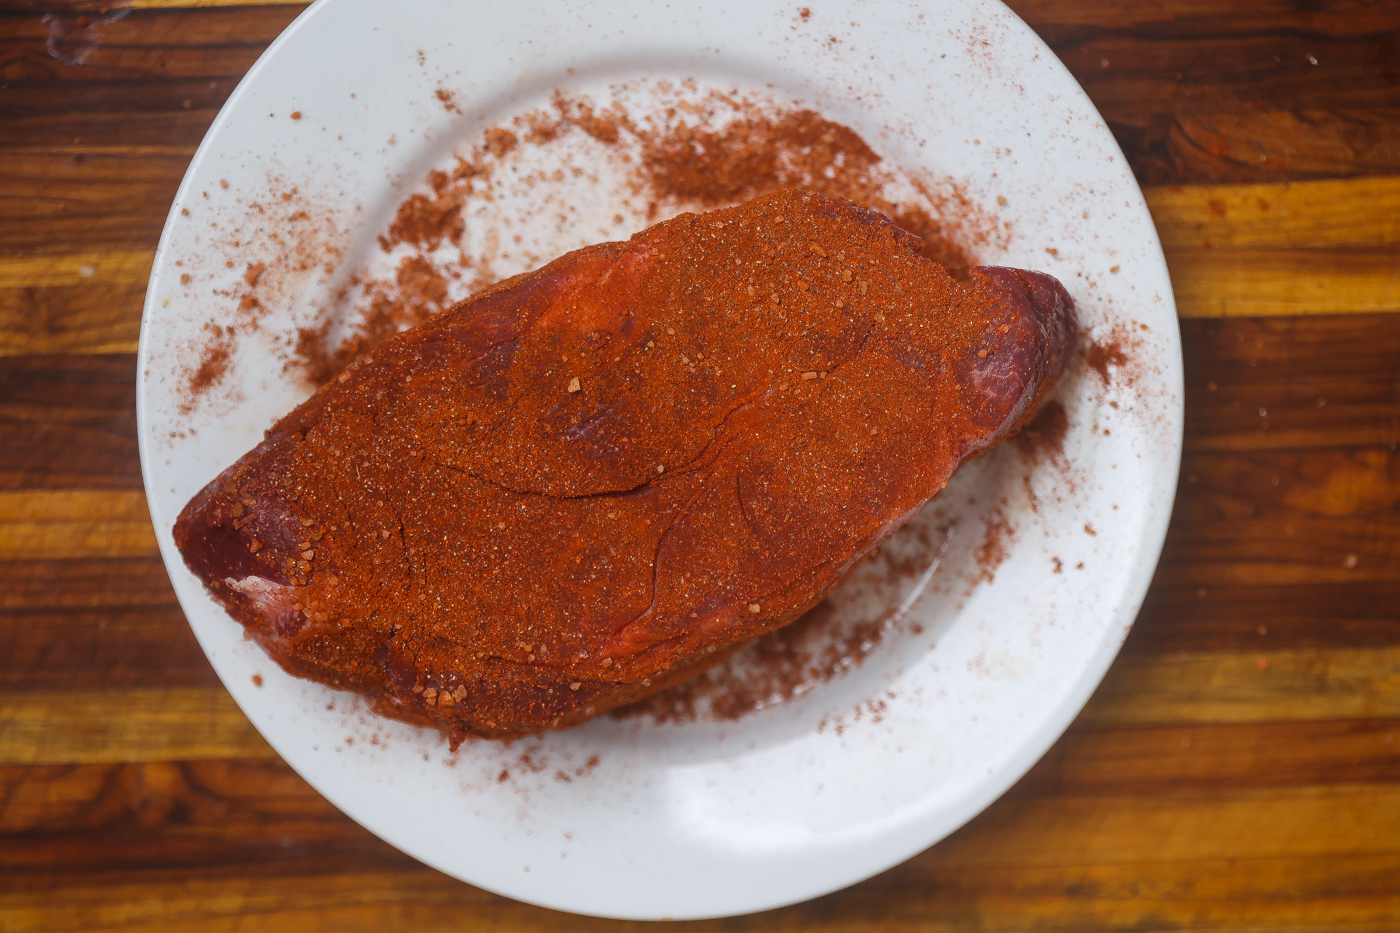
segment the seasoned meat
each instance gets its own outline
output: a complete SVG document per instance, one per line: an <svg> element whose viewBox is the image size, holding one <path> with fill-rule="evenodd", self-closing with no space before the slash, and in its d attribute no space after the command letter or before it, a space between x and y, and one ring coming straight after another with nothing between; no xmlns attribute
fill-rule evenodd
<svg viewBox="0 0 1400 933"><path fill-rule="evenodd" d="M983 266L961 284L919 253L921 241L873 212L812 192L786 190L729 210L679 216L624 241L582 249L479 294L360 359L271 429L265 440L194 497L177 520L174 537L190 569L275 660L293 674L368 695L385 715L441 727L455 743L467 735L510 736L568 726L692 676L747 639L791 622L819 600L860 558L936 495L957 465L1016 431L1063 369L1078 334L1073 303L1059 282L1044 274Z"/></svg>

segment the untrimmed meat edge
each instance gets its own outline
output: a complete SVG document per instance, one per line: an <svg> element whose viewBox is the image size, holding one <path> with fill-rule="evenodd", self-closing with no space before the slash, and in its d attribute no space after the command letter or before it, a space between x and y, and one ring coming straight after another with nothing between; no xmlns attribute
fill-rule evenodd
<svg viewBox="0 0 1400 933"><path fill-rule="evenodd" d="M944 486L956 466L1015 432L1063 370L1078 336L1074 304L1058 280L1040 273L981 266L962 284L920 253L920 240L875 213L811 191L789 190L713 213L682 215L623 241L585 248L478 294L361 358L274 426L263 441L190 500L173 532L186 563L212 595L281 666L295 675L366 695L383 715L443 729L454 746L468 735L506 737L566 727L694 676L746 640L795 620Z"/></svg>

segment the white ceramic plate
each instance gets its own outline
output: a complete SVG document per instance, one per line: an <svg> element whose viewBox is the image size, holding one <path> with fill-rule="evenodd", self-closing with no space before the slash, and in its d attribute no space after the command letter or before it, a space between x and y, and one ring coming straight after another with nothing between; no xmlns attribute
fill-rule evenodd
<svg viewBox="0 0 1400 933"><path fill-rule="evenodd" d="M460 879L528 902L580 913L632 918L691 918L738 914L800 901L864 879L937 842L995 800L1047 750L1085 703L1116 654L1145 594L1167 526L1180 457L1181 354L1169 280L1153 224L1126 162L1089 100L1050 51L997 2L824 2L803 16L797 6L715 0L665 5L636 0L495 3L427 0L387 7L372 0L323 0L300 17L256 64L219 116L193 161L170 214L150 281L141 339L139 417L146 488L163 555L183 608L210 661L248 718L295 769L345 812L396 847ZM470 742L452 756L438 735L372 717L355 698L283 675L206 595L175 552L169 531L181 506L307 393L282 367L295 327L375 251L375 237L428 169L493 123L545 102L554 88L597 93L611 82L691 78L797 101L855 129L889 160L935 178L950 178L1005 225L979 258L1056 273L1075 296L1089 337L1126 353L1104 376L1079 364L1057 391L1070 420L1061 455L1029 460L1011 443L964 468L942 497L835 597L849 620L878 603L896 611L861 665L800 695L731 722L605 718L569 732L514 743ZM279 249L305 238L322 250L274 282L262 327L227 338L234 352L218 389L189 406L186 388L210 322L232 323L248 250ZM282 192L309 210L300 218L275 211ZM461 114L441 106L437 89L450 88Z"/></svg>

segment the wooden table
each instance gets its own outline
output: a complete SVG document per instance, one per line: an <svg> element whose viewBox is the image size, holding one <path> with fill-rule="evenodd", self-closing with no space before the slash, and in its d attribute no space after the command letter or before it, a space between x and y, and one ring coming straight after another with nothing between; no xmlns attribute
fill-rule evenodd
<svg viewBox="0 0 1400 933"><path fill-rule="evenodd" d="M1063 739L1009 794L953 836L886 874L809 904L686 929L1381 931L1400 926L1400 326L1400 3L1320 0L1014 0L1013 6L1057 51L1107 118L1143 184L1167 251L1179 304L1186 359L1186 444L1179 497L1161 566L1132 635L1101 689ZM446 878L381 843L326 803L273 754L228 699L186 626L158 557L141 490L134 413L134 358L145 280L168 204L201 136L242 74L301 7L202 0L10 0L0 5L0 711L0 930L604 929L618 927L521 905Z"/></svg>

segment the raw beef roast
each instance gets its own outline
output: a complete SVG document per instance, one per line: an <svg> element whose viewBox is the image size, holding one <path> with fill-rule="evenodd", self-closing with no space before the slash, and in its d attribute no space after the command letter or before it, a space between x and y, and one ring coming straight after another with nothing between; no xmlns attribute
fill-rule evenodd
<svg viewBox="0 0 1400 933"><path fill-rule="evenodd" d="M1064 368L1078 334L1073 302L1055 278L1032 272L982 266L961 283L920 254L921 241L875 213L817 193L786 190L729 210L680 216L623 241L583 249L478 294L415 330L400 333L344 371L271 429L265 440L194 497L176 522L174 537L191 571L278 663L293 674L364 694L387 716L442 727L456 745L466 735L509 736L568 726L698 673L741 642L795 620L942 487L957 465L1016 431Z"/></svg>

